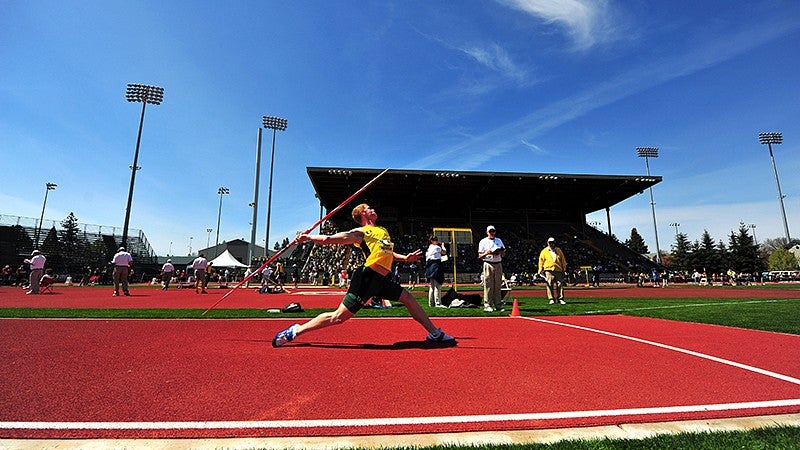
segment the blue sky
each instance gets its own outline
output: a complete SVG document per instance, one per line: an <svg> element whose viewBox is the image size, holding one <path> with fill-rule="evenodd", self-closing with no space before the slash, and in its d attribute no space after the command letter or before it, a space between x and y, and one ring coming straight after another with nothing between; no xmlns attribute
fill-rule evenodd
<svg viewBox="0 0 800 450"><path fill-rule="evenodd" d="M781 131L785 143L773 147L792 237L800 236L800 5L796 0L730 1L563 0L365 1L83 1L7 0L0 10L0 215L40 217L46 182L59 184L49 193L45 218L60 221L73 211L81 222L122 228L141 105L124 100L127 83L153 84L165 88L163 104L147 107L130 226L143 230L158 254L186 254L215 241L220 185L231 189L223 199L219 241L250 237L257 130L264 114L287 118L288 129L277 133L270 244L314 224L320 211L304 168L312 166L628 175L645 174L645 160L636 156L636 146L659 147L659 158L650 160L651 173L664 178L654 189L660 248L667 251L676 234L672 222L694 242L706 228L716 240L723 240L742 223L755 224L758 241L785 235L768 149L758 143L758 132ZM635 226L653 251L655 246L649 195L645 192L611 208L613 233L624 240ZM271 131L264 129L258 240L264 242ZM587 217L607 228L604 210ZM497 200L513 206L514 198Z"/></svg>

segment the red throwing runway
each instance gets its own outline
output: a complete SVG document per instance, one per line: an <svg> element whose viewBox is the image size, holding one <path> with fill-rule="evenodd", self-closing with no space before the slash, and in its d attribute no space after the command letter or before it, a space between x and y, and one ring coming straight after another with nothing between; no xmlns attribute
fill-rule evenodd
<svg viewBox="0 0 800 450"><path fill-rule="evenodd" d="M457 348L428 348L421 341L425 333L412 319L354 319L342 325L311 333L282 348L273 349L269 343L275 332L291 324L285 320L180 320L0 319L0 436L7 438L290 436L342 435L530 429L800 412L800 336L653 319L618 316L586 316L580 317L435 319L460 341Z"/></svg>

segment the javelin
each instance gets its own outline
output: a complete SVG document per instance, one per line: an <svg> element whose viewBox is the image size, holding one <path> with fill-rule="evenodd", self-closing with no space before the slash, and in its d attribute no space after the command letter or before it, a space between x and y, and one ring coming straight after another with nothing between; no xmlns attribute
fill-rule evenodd
<svg viewBox="0 0 800 450"><path fill-rule="evenodd" d="M276 260L292 246L297 243L298 239L301 234L307 234L323 222L327 220L362 193L371 185L389 170L389 167L381 172L361 188L345 200L339 205L303 232L299 233L297 237L267 260L256 270L242 280L225 294L225 295L201 314L205 316L209 311L215 307L252 278L256 273L260 273L264 268Z"/></svg>

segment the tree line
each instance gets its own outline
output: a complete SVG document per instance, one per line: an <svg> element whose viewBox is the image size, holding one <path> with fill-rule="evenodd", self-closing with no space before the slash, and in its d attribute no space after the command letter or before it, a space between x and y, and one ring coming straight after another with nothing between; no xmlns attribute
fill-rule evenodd
<svg viewBox="0 0 800 450"><path fill-rule="evenodd" d="M691 242L685 233L677 233L670 252L661 254L662 264L673 270L688 273L698 270L710 273L721 273L733 268L736 272L753 273L777 270L798 270L800 262L787 248L797 244L797 240L787 243L782 239L767 239L760 244L756 243L754 237L750 235L747 224L740 223L738 230L729 234L727 244L721 240L716 242L705 229L700 239ZM646 254L650 252L642 237L634 227L630 236L624 243L628 248L641 254Z"/></svg>

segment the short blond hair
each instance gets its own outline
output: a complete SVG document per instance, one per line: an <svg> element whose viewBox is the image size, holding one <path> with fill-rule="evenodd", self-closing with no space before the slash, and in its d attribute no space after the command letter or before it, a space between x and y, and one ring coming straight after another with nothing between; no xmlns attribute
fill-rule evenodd
<svg viewBox="0 0 800 450"><path fill-rule="evenodd" d="M369 207L366 203L364 203L357 205L352 211L352 217L354 221L360 225L362 224L362 217L363 211Z"/></svg>

